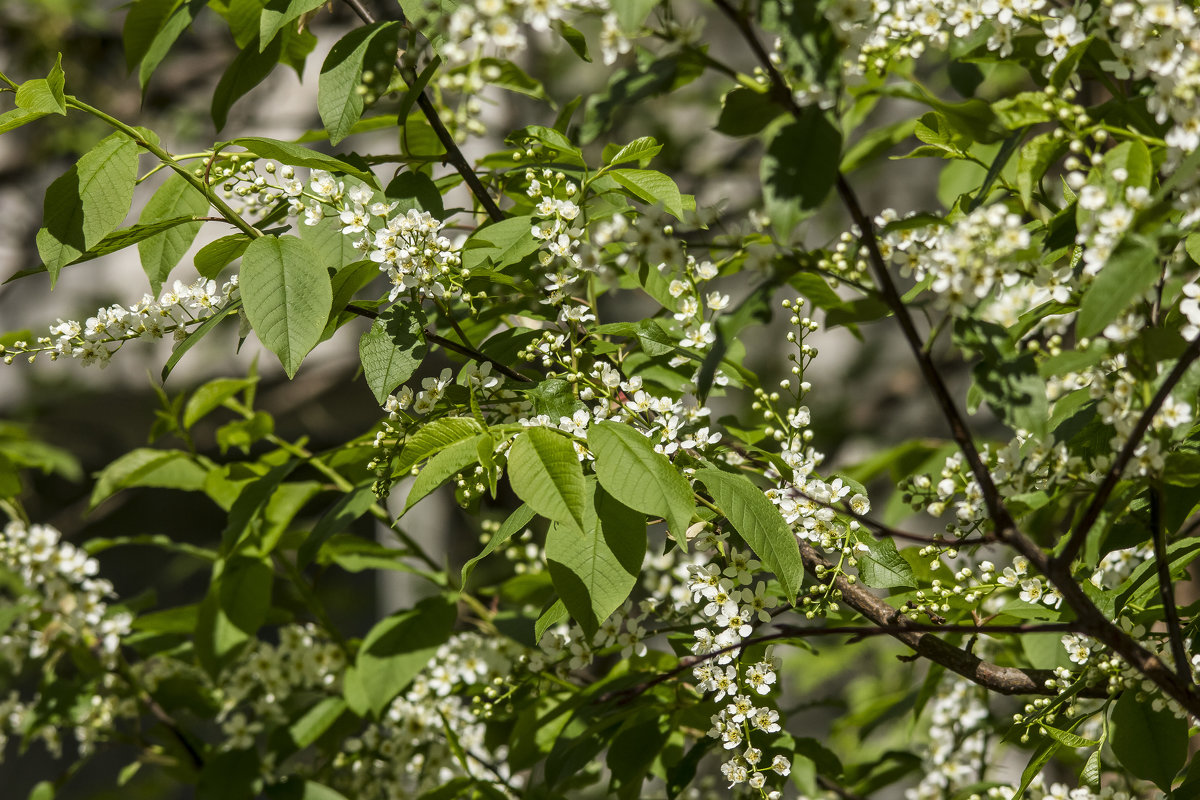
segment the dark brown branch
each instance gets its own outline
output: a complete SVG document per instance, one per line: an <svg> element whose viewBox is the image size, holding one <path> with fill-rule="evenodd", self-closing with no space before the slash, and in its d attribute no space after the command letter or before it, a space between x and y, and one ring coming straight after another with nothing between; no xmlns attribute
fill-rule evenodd
<svg viewBox="0 0 1200 800"><path fill-rule="evenodd" d="M506 217L488 192L441 120L428 94L422 88L416 99L417 103L446 152L445 159L461 176L488 216L493 221L500 221ZM360 0L343 0L366 25L374 24L376 19ZM417 76L404 64L402 59L396 58L396 65L403 80L411 87L416 86Z"/></svg>
<svg viewBox="0 0 1200 800"><path fill-rule="evenodd" d="M426 328L423 333L426 340L477 361L489 363L499 372L507 377L520 382L530 383L534 380L520 373L508 366L487 356L478 350L463 345L441 336ZM347 304L346 310L359 316L371 319L377 319L379 312L353 304Z"/></svg>
<svg viewBox="0 0 1200 800"><path fill-rule="evenodd" d="M1149 503L1150 521L1160 597L1164 607L1164 620L1175 664L1175 668L1180 680L1188 684L1193 683L1190 667L1182 637L1182 629L1175 601L1172 585L1162 518L1162 492L1158 486L1152 486L1150 493Z"/></svg>
<svg viewBox="0 0 1200 800"><path fill-rule="evenodd" d="M1150 426L1166 399L1187 370L1200 354L1200 334L1189 345L1139 418L1128 438L1107 472L1104 479L1061 553L1055 558L1055 562L1064 566L1069 566L1083 546L1091 529L1094 525Z"/></svg>
<svg viewBox="0 0 1200 800"><path fill-rule="evenodd" d="M981 490L998 539L1020 553L1058 589L1067 605L1075 612L1083 632L1107 646L1182 705L1191 715L1200 717L1200 698L1190 680L1185 682L1161 661L1108 619L1078 585L1069 565L1132 456L1159 406L1193 360L1200 356L1200 337L1193 341L1146 410L1085 514L1086 524L1076 529L1063 554L1054 560L1016 527L945 384L921 342L911 318L892 281L880 251L871 219L864 213L851 186L839 171L837 178L838 193L861 232L870 263L885 300L896 317L925 378ZM771 80L771 97L798 118L803 112L747 20L726 0L712 1L736 25ZM957 667L970 671L972 665L960 662ZM941 640L929 639L935 649ZM942 659L921 653L944 664ZM946 667L961 671L948 663Z"/></svg>

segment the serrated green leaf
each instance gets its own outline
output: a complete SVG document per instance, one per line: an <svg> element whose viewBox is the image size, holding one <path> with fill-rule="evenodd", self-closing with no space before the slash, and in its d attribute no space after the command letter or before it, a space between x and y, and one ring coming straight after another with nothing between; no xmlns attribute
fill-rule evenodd
<svg viewBox="0 0 1200 800"><path fill-rule="evenodd" d="M138 242L138 249L143 269L150 281L153 290L156 294L193 242L203 224L202 222L191 222L181 225L173 225L170 229ZM145 225L181 217L203 217L210 207L207 198L178 174L172 173L151 198L139 218L139 224Z"/></svg>
<svg viewBox="0 0 1200 800"><path fill-rule="evenodd" d="M917 581L910 565L899 553L893 540L887 538L876 540L872 538L866 542L869 552L858 555L858 568L860 577L863 583L873 588L917 587Z"/></svg>
<svg viewBox="0 0 1200 800"><path fill-rule="evenodd" d="M0 115L0 134L6 133L48 115L43 112L37 112L19 108L14 108Z"/></svg>
<svg viewBox="0 0 1200 800"><path fill-rule="evenodd" d="M611 158L606 160L607 164L613 166L618 164L649 159L656 155L662 150L662 146L652 137L646 136L637 139L619 148Z"/></svg>
<svg viewBox="0 0 1200 800"><path fill-rule="evenodd" d="M183 0L157 28L149 42L143 46L140 40L134 49L129 49L130 41L126 39L127 53L127 61L135 53L139 53L136 62L131 62L139 65L139 83L144 94L150 78L180 35L189 27L195 16L207 4L207 0ZM142 2L156 2L156 0L142 0Z"/></svg>
<svg viewBox="0 0 1200 800"><path fill-rule="evenodd" d="M331 309L332 291L328 274L318 262L310 247L297 237L262 236L250 244L243 255L239 284L247 317L263 345L278 356L289 378L294 376L303 358L319 342Z"/></svg>
<svg viewBox="0 0 1200 800"><path fill-rule="evenodd" d="M1100 740L1095 740L1083 737L1071 732L1061 730L1042 723L1041 727L1049 737L1065 746L1073 748L1082 748L1095 747L1101 744Z"/></svg>
<svg viewBox="0 0 1200 800"><path fill-rule="evenodd" d="M61 53L47 79L35 79L27 81L18 88L15 97L16 106L27 111L48 114L57 114L65 116L67 112L64 91L65 76L61 67Z"/></svg>
<svg viewBox="0 0 1200 800"><path fill-rule="evenodd" d="M472 465L478 463L477 438L458 442L442 450L428 460L420 470L407 498L401 516L421 500L444 483L451 477Z"/></svg>
<svg viewBox="0 0 1200 800"><path fill-rule="evenodd" d="M63 266L74 261L112 232L128 213L131 206L137 172L138 148L133 140L120 133L114 133L96 145L63 175L52 183L45 196L43 226L37 234L37 248L50 275L52 289Z"/></svg>
<svg viewBox="0 0 1200 800"><path fill-rule="evenodd" d="M667 212L682 220L683 212L682 198L678 187L672 179L659 171L638 169L616 169L606 173L638 198L650 204L660 204Z"/></svg>
<svg viewBox="0 0 1200 800"><path fill-rule="evenodd" d="M615 500L602 489L591 482L587 488L594 495L586 501L582 536L570 525L557 522L552 524L547 535L545 549L547 564L557 593L571 615L589 636L625 601L637 582L646 548L645 517Z"/></svg>
<svg viewBox="0 0 1200 800"><path fill-rule="evenodd" d="M471 247L463 251L462 260L463 267L473 271L491 264L494 269L502 270L515 264L539 249L541 242L533 236L534 217L525 215L508 218L478 229L467 242L486 243L482 246Z"/></svg>
<svg viewBox="0 0 1200 800"><path fill-rule="evenodd" d="M515 493L535 511L550 520L562 523L578 534L584 534L588 496L581 466L571 441L558 431L534 426L516 437L509 452L508 471L510 482Z"/></svg>
<svg viewBox="0 0 1200 800"><path fill-rule="evenodd" d="M390 394L413 374L428 352L423 333L426 318L420 307L399 302L374 321L371 327L360 339L359 354L367 384L378 403L382 405Z"/></svg>
<svg viewBox="0 0 1200 800"><path fill-rule="evenodd" d="M799 592L804 573L804 567L795 535L772 503L758 487L743 475L722 472L714 468L697 470L696 478L704 484L722 514L734 527L768 570L775 573L789 600L794 600Z"/></svg>
<svg viewBox="0 0 1200 800"><path fill-rule="evenodd" d="M622 504L640 512L660 517L667 521L669 531L682 550L687 551L686 532L695 510L692 488L666 456L655 451L650 441L628 425L603 420L590 426L587 434L588 446L595 456L595 469L598 480L605 491Z"/></svg>
<svg viewBox="0 0 1200 800"><path fill-rule="evenodd" d="M451 417L436 420L421 427L405 440L398 458L398 463L393 475L397 477L408 474L414 465L447 447L464 439L473 438L483 430L474 419L467 417Z"/></svg>
<svg viewBox="0 0 1200 800"><path fill-rule="evenodd" d="M365 108L365 92L361 89L366 70L378 76L390 76L397 48L400 26L399 22L385 22L353 29L333 45L322 66L319 79L317 104L321 119L329 135L331 144L337 144L348 135Z"/></svg>
<svg viewBox="0 0 1200 800"><path fill-rule="evenodd" d="M132 487L151 487L180 489L190 491L197 491L203 488L207 470L189 454L183 451L137 448L123 455L104 468L98 475L89 503L89 508L93 508L105 499L121 489Z"/></svg>

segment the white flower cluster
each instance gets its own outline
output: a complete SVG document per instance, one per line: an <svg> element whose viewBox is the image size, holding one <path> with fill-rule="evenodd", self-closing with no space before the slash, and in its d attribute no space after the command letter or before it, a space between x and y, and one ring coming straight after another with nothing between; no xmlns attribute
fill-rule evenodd
<svg viewBox="0 0 1200 800"><path fill-rule="evenodd" d="M13 599L7 628L0 636L0 663L5 671L18 675L28 660L54 659L76 646L89 649L106 669L112 670L100 679L90 703L70 711L73 734L81 756L93 752L97 743L112 736L116 718L137 718L140 709L115 671L122 638L131 632L132 616L125 612L112 613L107 603L114 593L110 581L97 577L98 563L77 547L61 540L61 533L51 526L10 521L0 536L0 568L13 574L27 589ZM9 733L42 740L56 757L61 753L60 731L37 707L38 702L24 703L15 691L0 706L0 759Z"/></svg>
<svg viewBox="0 0 1200 800"><path fill-rule="evenodd" d="M1022 273L1035 273L1038 267L1030 262L1030 238L1019 215L1009 212L1002 204L979 208L945 226L933 226L925 229L892 231L882 236L881 249L885 257L890 257L906 273L911 272L918 281L932 277L931 290L940 296L942 302L952 313L972 307L991 294L999 286L1013 286L1022 279ZM886 211L874 220L880 228L899 218L893 212Z"/></svg>
<svg viewBox="0 0 1200 800"><path fill-rule="evenodd" d="M929 745L924 757L923 776L916 787L906 790L906 800L937 800L952 795L957 789L982 779L980 770L988 764L985 758L989 730L984 725L989 715L986 703L986 692L971 682L954 676L946 687L945 680L930 703L931 724L928 733ZM1013 794L1010 787L1008 797Z"/></svg>
<svg viewBox="0 0 1200 800"><path fill-rule="evenodd" d="M18 355L25 355L31 363L43 354L53 360L63 357L78 359L83 365L98 364L105 367L111 357L125 342L136 339L159 339L171 333L177 340L186 336L189 326L204 320L238 297L237 276L233 277L218 290L215 281L200 278L190 285L177 281L156 299L148 293L138 302L128 307L114 305L98 309L95 315L83 321L59 319L49 330L50 336L39 337L34 343L19 341L8 347L0 346L5 364L11 364Z"/></svg>
<svg viewBox="0 0 1200 800"><path fill-rule="evenodd" d="M99 564L82 550L62 540L60 532L51 526L12 521L6 525L0 538L0 565L20 578L30 592L14 598L18 613L0 638L0 661L18 672L26 659L44 659L56 645L82 644L93 647L104 665L113 666L123 636L129 633L132 617L126 612L109 614L107 599L113 596L112 583L97 576Z"/></svg>
<svg viewBox="0 0 1200 800"><path fill-rule="evenodd" d="M609 11L606 0L481 0L475 3L459 5L449 18L446 31L448 40L442 45L441 56L451 65L464 65L486 56L510 58L526 50L529 45L522 24L540 33L548 32L556 22L566 22L570 15L582 12L604 12L601 37L602 57L605 64L613 64L620 53L629 52L630 44L622 34L615 14ZM445 88L460 89L456 81Z"/></svg>
<svg viewBox="0 0 1200 800"><path fill-rule="evenodd" d="M542 303L559 307L559 323L579 323L594 322L596 317L588 305L568 297L569 288L580 278L579 270L585 266L578 252L582 243L583 230L576 222L581 210L574 200L578 193L578 184L566 179L563 173L545 169L539 175L529 168L525 174L529 184L526 193L531 199L539 200L534 209L535 222L531 230L533 237L541 243L538 255L541 265L547 269L546 282L547 296Z"/></svg>
<svg viewBox="0 0 1200 800"><path fill-rule="evenodd" d="M505 765L507 748L488 749L484 740L486 707L501 700L499 694L517 656L517 646L504 637L485 637L472 633L462 633L443 645L410 686L388 706L380 722L369 724L361 735L345 740L342 751L334 757L335 778L333 785L348 797L413 798L464 775L495 783L519 785L520 776L511 775ZM488 698L489 704L471 703L468 693ZM446 740L446 728L454 732L457 742L454 746ZM456 748L463 754L462 762L454 755Z"/></svg>
<svg viewBox="0 0 1200 800"><path fill-rule="evenodd" d="M337 691L347 662L343 650L314 626L310 625L289 625L280 629L278 646L258 639L240 657L221 684L221 711L218 718L226 738L222 746L226 749L241 749L252 746L255 734L262 730L265 724L281 724L287 721L287 702L295 693L310 691Z"/></svg>

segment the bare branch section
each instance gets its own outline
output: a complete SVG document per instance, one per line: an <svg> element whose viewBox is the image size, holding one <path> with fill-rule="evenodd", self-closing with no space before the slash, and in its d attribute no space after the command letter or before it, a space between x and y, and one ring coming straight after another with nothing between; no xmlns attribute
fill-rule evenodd
<svg viewBox="0 0 1200 800"><path fill-rule="evenodd" d="M417 96L416 102L430 124L439 141L446 150L445 160L458 172L489 218L494 222L504 219L505 215L488 192L454 140L453 136L446 128L427 93L422 89ZM377 21L374 16L360 0L343 0L365 24L373 24ZM398 57L395 63L405 83L411 87L415 85L417 77Z"/></svg>
<svg viewBox="0 0 1200 800"><path fill-rule="evenodd" d="M1200 717L1200 697L1191 681L1182 680L1180 675L1109 620L1087 596L1071 574L1070 561L1083 541L1167 394L1200 353L1200 336L1192 342L1147 408L1084 517L1060 559L1051 559L1034 541L1018 530L941 376L923 344L882 257L872 220L863 210L852 187L839 170L836 190L860 232L881 294L895 316L926 380L979 486L994 525L996 538L1022 555L1059 590L1068 606L1075 612L1081 631L1107 646L1184 707L1191 715ZM897 636L920 653L985 686L1003 693L1032 692L1028 673L989 665L920 632ZM771 82L771 97L796 117L802 113L786 82L759 41L748 19L726 0L712 0L740 31ZM893 624L894 610L860 587L855 595L864 608L855 608L878 624ZM806 563L820 556L804 543L800 544Z"/></svg>

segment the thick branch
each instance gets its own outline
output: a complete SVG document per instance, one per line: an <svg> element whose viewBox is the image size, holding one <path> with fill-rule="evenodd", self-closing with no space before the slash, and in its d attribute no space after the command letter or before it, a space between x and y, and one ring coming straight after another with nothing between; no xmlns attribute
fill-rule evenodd
<svg viewBox="0 0 1200 800"><path fill-rule="evenodd" d="M1107 472L1104 479L1062 551L1055 561L1064 566L1069 566L1083 546L1091 529L1094 525L1145 435L1166 399L1191 365L1200 355L1200 335L1198 335L1181 356L1137 421L1128 438Z"/></svg>
<svg viewBox="0 0 1200 800"><path fill-rule="evenodd" d="M1162 518L1162 492L1158 486L1153 486L1150 493L1150 519L1160 597L1164 607L1164 620L1175 664L1175 668L1180 680L1189 684L1193 682L1182 636L1182 629L1172 585Z"/></svg>
<svg viewBox="0 0 1200 800"><path fill-rule="evenodd" d="M438 139L446 151L445 159L461 176L488 216L493 221L500 221L506 217L488 192L456 143L453 136L445 127L427 93L422 89L417 96L416 101ZM376 22L374 15L366 8L360 0L344 0L347 4L364 23L370 25ZM401 59L397 57L396 65L405 83L412 87L416 85L417 78Z"/></svg>
<svg viewBox="0 0 1200 800"><path fill-rule="evenodd" d="M861 232L875 278L886 302L895 315L924 376L982 492L997 538L1024 556L1059 590L1068 606L1075 612L1083 632L1110 648L1195 716L1200 717L1200 695L1195 694L1191 681L1184 682L1158 658L1110 621L1083 591L1070 572L1070 560L1086 538L1086 529L1091 527L1166 395L1188 366L1200 353L1200 337L1193 341L1142 416L1085 516L1086 527L1077 528L1062 557L1053 560L1034 542L1018 530L974 444L970 434L929 354L925 352L912 320L895 287L879 249L872 221L863 211L845 176L838 172L837 191ZM747 20L726 0L712 0L739 29L769 77L773 97L796 117L803 112ZM1004 679L1019 680L1019 676L1007 675ZM972 665L960 662L962 669L970 669ZM995 675L983 679L995 682Z"/></svg>

